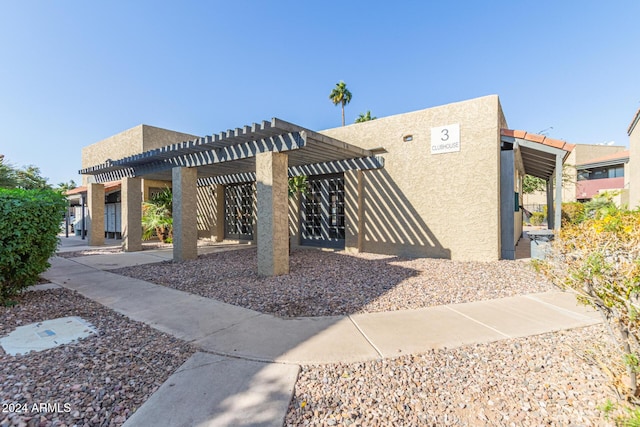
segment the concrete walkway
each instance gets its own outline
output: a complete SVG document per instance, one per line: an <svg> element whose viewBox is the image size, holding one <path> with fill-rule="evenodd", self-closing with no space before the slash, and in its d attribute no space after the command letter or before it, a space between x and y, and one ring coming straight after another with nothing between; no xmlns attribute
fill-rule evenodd
<svg viewBox="0 0 640 427"><path fill-rule="evenodd" d="M325 317L284 319L231 305L192 294L111 273L107 269L136 263L159 262L163 256L141 253L101 255L98 263L93 256L71 259L51 258L52 266L43 276L52 282L74 290L133 319L192 343L202 351L191 358L127 421L126 426L165 425L169 416L171 425L265 425L282 426L300 364L310 364L363 361L478 343L484 343L590 325L601 322L596 312L577 305L573 294L557 291L485 301L401 311Z"/></svg>

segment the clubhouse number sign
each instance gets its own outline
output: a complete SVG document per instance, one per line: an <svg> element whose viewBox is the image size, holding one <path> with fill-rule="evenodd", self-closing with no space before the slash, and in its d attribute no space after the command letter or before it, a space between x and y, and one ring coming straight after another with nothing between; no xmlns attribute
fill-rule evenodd
<svg viewBox="0 0 640 427"><path fill-rule="evenodd" d="M436 127L431 128L431 154L440 154L460 151L460 124L453 124L444 126Z"/></svg>

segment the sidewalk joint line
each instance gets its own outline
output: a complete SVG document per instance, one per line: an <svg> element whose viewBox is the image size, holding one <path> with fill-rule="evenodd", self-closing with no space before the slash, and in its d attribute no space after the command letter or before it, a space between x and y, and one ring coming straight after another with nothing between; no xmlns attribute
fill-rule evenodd
<svg viewBox="0 0 640 427"><path fill-rule="evenodd" d="M533 296L528 294L529 295L524 295L524 297L550 307L560 312L565 313L579 320L594 320L586 315L579 313L574 312L570 310L539 299Z"/></svg>
<svg viewBox="0 0 640 427"><path fill-rule="evenodd" d="M348 315L348 318L365 339L372 347L378 354L383 360L384 356L380 350L372 341L367 335L359 326L352 317L351 315Z"/></svg>
<svg viewBox="0 0 640 427"><path fill-rule="evenodd" d="M454 309L448 305L444 306L454 312L466 318L487 328L507 338L512 338L511 336L502 332L497 329L490 326L480 321L469 316Z"/></svg>

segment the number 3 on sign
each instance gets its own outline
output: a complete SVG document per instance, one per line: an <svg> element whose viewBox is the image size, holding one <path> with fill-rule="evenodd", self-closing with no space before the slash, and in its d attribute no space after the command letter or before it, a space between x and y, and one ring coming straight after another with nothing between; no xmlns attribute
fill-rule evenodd
<svg viewBox="0 0 640 427"><path fill-rule="evenodd" d="M440 154L460 151L460 124L452 124L449 125L431 128L431 154Z"/></svg>

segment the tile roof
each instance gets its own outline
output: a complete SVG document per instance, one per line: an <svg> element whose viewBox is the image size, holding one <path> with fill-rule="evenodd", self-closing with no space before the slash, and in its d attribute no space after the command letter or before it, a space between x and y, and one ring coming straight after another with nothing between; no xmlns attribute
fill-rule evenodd
<svg viewBox="0 0 640 427"><path fill-rule="evenodd" d="M120 188L121 184L119 181L112 181L114 182L109 182L104 184L105 186L105 193L116 190ZM65 195L71 195L85 193L87 192L87 186L80 186L66 192Z"/></svg>
<svg viewBox="0 0 640 427"><path fill-rule="evenodd" d="M516 138L522 139L533 142L539 143L556 148L562 149L569 152L572 151L576 144L571 144L564 141L547 137L543 135L535 134L520 130L501 129L501 135Z"/></svg>

